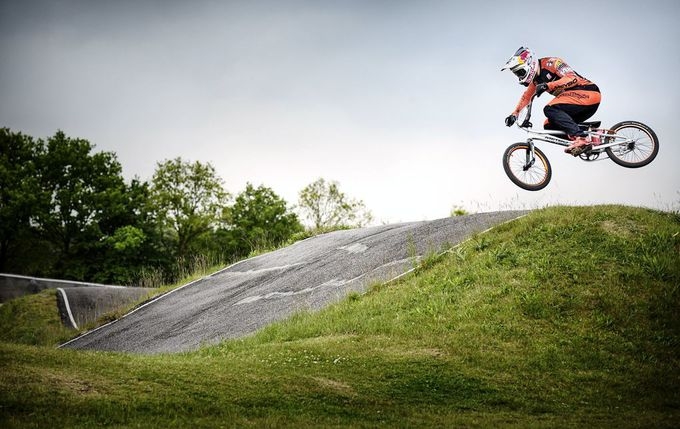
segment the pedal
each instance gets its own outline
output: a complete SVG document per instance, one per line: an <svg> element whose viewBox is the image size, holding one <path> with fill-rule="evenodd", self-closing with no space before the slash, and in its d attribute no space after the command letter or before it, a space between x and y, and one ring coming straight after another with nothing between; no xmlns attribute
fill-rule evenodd
<svg viewBox="0 0 680 429"><path fill-rule="evenodd" d="M592 144L588 144L583 146L572 149L571 154L575 157L576 157L591 150L592 150Z"/></svg>

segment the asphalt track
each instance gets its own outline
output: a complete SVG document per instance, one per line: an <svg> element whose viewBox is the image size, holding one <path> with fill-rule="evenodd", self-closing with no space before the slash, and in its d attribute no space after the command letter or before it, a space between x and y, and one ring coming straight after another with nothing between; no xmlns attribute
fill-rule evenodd
<svg viewBox="0 0 680 429"><path fill-rule="evenodd" d="M523 211L504 211L447 218L433 221L414 222L335 232L311 238L282 249L237 263L209 276L174 290L140 307L116 321L85 334L60 346L68 348L153 354L157 353L190 351L201 346L247 335L273 322L284 319L301 310L317 310L344 297L351 292L363 292L373 283L392 279L412 269L417 258L457 244L476 233L525 214Z"/></svg>

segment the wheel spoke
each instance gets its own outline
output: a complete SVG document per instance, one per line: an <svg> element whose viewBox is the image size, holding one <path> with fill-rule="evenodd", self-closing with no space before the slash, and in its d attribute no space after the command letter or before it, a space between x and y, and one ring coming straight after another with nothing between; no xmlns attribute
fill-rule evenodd
<svg viewBox="0 0 680 429"><path fill-rule="evenodd" d="M510 154L508 162L513 175L519 180L529 185L537 185L542 183L546 179L547 173L547 168L540 156L536 156L535 162L530 168L525 171L524 169L526 162L526 148L517 148Z"/></svg>
<svg viewBox="0 0 680 429"><path fill-rule="evenodd" d="M523 189L531 191L537 191L547 186L550 181L552 173L549 161L545 156L542 151L535 147L530 152L530 147L528 143L515 143L507 148L503 156L503 165L505 172L512 182ZM532 166L527 168L527 156L533 153L534 161L529 161Z"/></svg>

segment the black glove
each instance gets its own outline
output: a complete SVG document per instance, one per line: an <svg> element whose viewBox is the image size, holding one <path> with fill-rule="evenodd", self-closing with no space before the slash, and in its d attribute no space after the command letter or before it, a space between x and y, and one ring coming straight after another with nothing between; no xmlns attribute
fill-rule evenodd
<svg viewBox="0 0 680 429"><path fill-rule="evenodd" d="M540 95L544 92L548 90L548 84L546 83L541 83L536 86L536 97L540 97Z"/></svg>
<svg viewBox="0 0 680 429"><path fill-rule="evenodd" d="M505 118L505 122L506 126L510 127L511 126L516 122L517 118L514 114L511 115Z"/></svg>

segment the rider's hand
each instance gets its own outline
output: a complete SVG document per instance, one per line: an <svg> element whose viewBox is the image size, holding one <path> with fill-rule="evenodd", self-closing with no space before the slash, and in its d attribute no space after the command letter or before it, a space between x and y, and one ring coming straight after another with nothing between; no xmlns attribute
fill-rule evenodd
<svg viewBox="0 0 680 429"><path fill-rule="evenodd" d="M513 114L505 118L505 122L506 126L510 127L511 126L515 123L517 119L516 115Z"/></svg>
<svg viewBox="0 0 680 429"><path fill-rule="evenodd" d="M535 91L536 97L540 97L540 95L544 92L548 90L548 84L546 83L541 83L536 86L536 93Z"/></svg>

